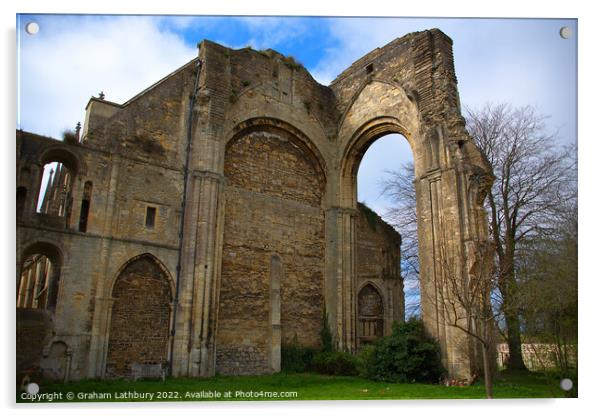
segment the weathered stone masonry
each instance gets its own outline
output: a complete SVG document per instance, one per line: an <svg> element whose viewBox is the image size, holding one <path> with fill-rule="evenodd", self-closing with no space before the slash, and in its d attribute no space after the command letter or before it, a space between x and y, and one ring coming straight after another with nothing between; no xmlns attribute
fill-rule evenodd
<svg viewBox="0 0 602 417"><path fill-rule="evenodd" d="M168 362L173 376L210 376L217 372L228 374L263 374L280 370L280 347L295 340L307 346L317 346L324 307L338 348L354 352L363 343L388 332L393 321L403 319L403 287L399 275L399 236L379 219L370 220L357 204L356 176L362 156L373 141L388 133L402 133L414 152L424 319L430 331L441 343L445 364L452 375L464 378L474 370L474 350L469 340L444 322L437 293L441 247L456 257L458 277L469 278L476 246L488 238L481 198L489 171L467 133L460 113L450 39L438 30L411 33L369 53L338 76L329 87L318 84L300 64L273 51L233 50L208 41L200 43L199 56L122 105L95 97L88 102L85 124L77 139L63 142L17 131L17 288L31 288L23 264L32 255L45 255L56 272L47 282L57 291L56 306L48 305L52 330L42 341L42 358L28 362L64 379L128 376L133 363ZM59 193L65 214L35 212L45 163L60 162L70 177Z"/></svg>

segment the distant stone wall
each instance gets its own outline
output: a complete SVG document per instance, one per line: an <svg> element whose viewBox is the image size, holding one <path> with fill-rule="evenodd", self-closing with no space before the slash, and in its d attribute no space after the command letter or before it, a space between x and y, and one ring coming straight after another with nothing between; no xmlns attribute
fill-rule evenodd
<svg viewBox="0 0 602 417"><path fill-rule="evenodd" d="M358 276L383 279L388 278L400 278L400 249L401 239L398 233L390 225L385 222L373 211L359 202L358 236L357 253Z"/></svg>
<svg viewBox="0 0 602 417"><path fill-rule="evenodd" d="M548 369L554 369L559 367L559 350L557 345L544 343L535 343L529 344L525 343L521 345L522 357L527 368L532 371ZM497 364L500 369L504 368L509 358L509 349L507 343L502 343L497 345ZM568 345L564 353L567 357L569 366L577 366L577 345Z"/></svg>
<svg viewBox="0 0 602 417"><path fill-rule="evenodd" d="M270 322L270 272L272 254L279 255L282 261L282 275L280 284L282 344L291 343L295 339L302 345L318 346L323 301L322 296L324 248L324 214L320 206L323 185L309 155L297 145L294 138L286 133L268 129L260 132L249 133L234 141L227 151L225 164L226 188L226 206L217 344L217 372L224 374L257 374L270 372L269 357L272 324Z"/></svg>
<svg viewBox="0 0 602 417"><path fill-rule="evenodd" d="M401 238L394 228L385 222L373 211L362 203L358 203L356 257L357 267L357 280L356 284L357 298L357 328L358 346L384 335L390 334L393 321L403 321L405 307L403 285L400 274L400 250Z"/></svg>

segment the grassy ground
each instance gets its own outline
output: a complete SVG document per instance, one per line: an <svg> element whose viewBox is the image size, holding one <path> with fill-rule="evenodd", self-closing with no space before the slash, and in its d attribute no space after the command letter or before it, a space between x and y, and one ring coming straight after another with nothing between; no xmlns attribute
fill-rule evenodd
<svg viewBox="0 0 602 417"><path fill-rule="evenodd" d="M484 386L480 383L467 387L447 387L440 385L416 384L398 384L372 381L358 377L337 377L306 373L304 374L278 374L266 376L232 377L218 376L208 379L191 379L187 378L167 379L165 383L158 381L111 381L91 380L62 384L40 383L40 393L62 393L61 398L54 401L69 401L66 393L72 393L75 401L103 401L98 398L85 398L83 393L107 393L111 395L105 401L141 401L264 400L329 400L410 399L476 399L485 397ZM567 397L566 393L559 388L559 381L555 376L523 372L525 373L502 373L496 381L494 387L494 398L542 398ZM295 392L297 395L278 398L260 392L270 393ZM138 396L145 395L148 399L132 398L133 394L124 398L116 398L128 392L136 392ZM17 396L17 402L32 402L22 399L20 392ZM209 393L220 393L220 398L209 397ZM230 397L226 398L226 392L230 392ZM162 396L158 393L168 393ZM152 400L148 394L153 394Z"/></svg>

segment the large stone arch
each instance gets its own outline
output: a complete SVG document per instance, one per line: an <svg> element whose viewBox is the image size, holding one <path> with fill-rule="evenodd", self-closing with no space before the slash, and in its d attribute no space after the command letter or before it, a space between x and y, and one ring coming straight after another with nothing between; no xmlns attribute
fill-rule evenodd
<svg viewBox="0 0 602 417"><path fill-rule="evenodd" d="M249 374L268 373L278 369L279 358L273 357L280 351L272 346L274 335L285 344L297 343L318 348L323 299L324 261L324 216L323 203L326 184L326 178L321 157L299 130L289 125L271 120L267 123L249 123L228 142L225 155L224 172L225 182L224 193L225 205L219 310L216 341L216 371L225 374ZM271 296L278 287L278 311L273 311ZM279 260L276 268L274 261L275 257Z"/></svg>
<svg viewBox="0 0 602 417"><path fill-rule="evenodd" d="M170 328L173 296L173 287L171 279L166 269L153 255L146 253L130 259L120 270L113 283L111 292L110 321L108 329L108 339L105 377L131 377L133 363L166 365L169 355Z"/></svg>
<svg viewBox="0 0 602 417"><path fill-rule="evenodd" d="M67 146L57 143L59 144L52 144L47 146L42 149L38 157L38 163L41 167L50 162L59 162L66 166L72 172L74 176L81 174L85 174L86 169L84 164L80 157Z"/></svg>
<svg viewBox="0 0 602 417"><path fill-rule="evenodd" d="M227 133L226 154L229 147L239 138L250 133L254 132L270 130L283 132L301 149L303 153L308 155L308 160L320 176L322 181L325 182L329 171L327 161L315 141L311 138L302 130L287 121L274 117L265 116L261 117L251 117L237 124Z"/></svg>
<svg viewBox="0 0 602 417"><path fill-rule="evenodd" d="M333 271L332 291L343 295L327 305L337 318L330 323L336 328L339 349L356 350L355 337L358 311L354 311L356 263L354 249L356 237L357 173L360 161L370 144L384 135L394 133L402 134L411 145L415 165L422 306L422 315L429 332L439 340L444 364L451 376L468 379L477 367L474 341L450 322L446 307L452 301L442 298L443 275L465 282L474 276L475 266L485 267L487 259L478 259L478 250L488 238L482 197L491 180L490 170L466 131L460 111L451 51L451 40L440 31L434 30L409 35L371 53L357 62L334 81L333 87L342 105L343 113L338 132L340 155L338 174L338 206L333 209L337 228L333 235L338 237L333 256L337 269ZM443 263L451 261L451 270L444 271Z"/></svg>

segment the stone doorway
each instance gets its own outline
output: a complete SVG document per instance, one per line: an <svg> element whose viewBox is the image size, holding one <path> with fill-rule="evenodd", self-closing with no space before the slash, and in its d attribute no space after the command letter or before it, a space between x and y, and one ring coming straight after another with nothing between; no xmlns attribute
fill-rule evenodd
<svg viewBox="0 0 602 417"><path fill-rule="evenodd" d="M363 287L358 296L358 331L360 347L366 344L371 343L383 336L383 300L379 292L373 285L369 283Z"/></svg>

